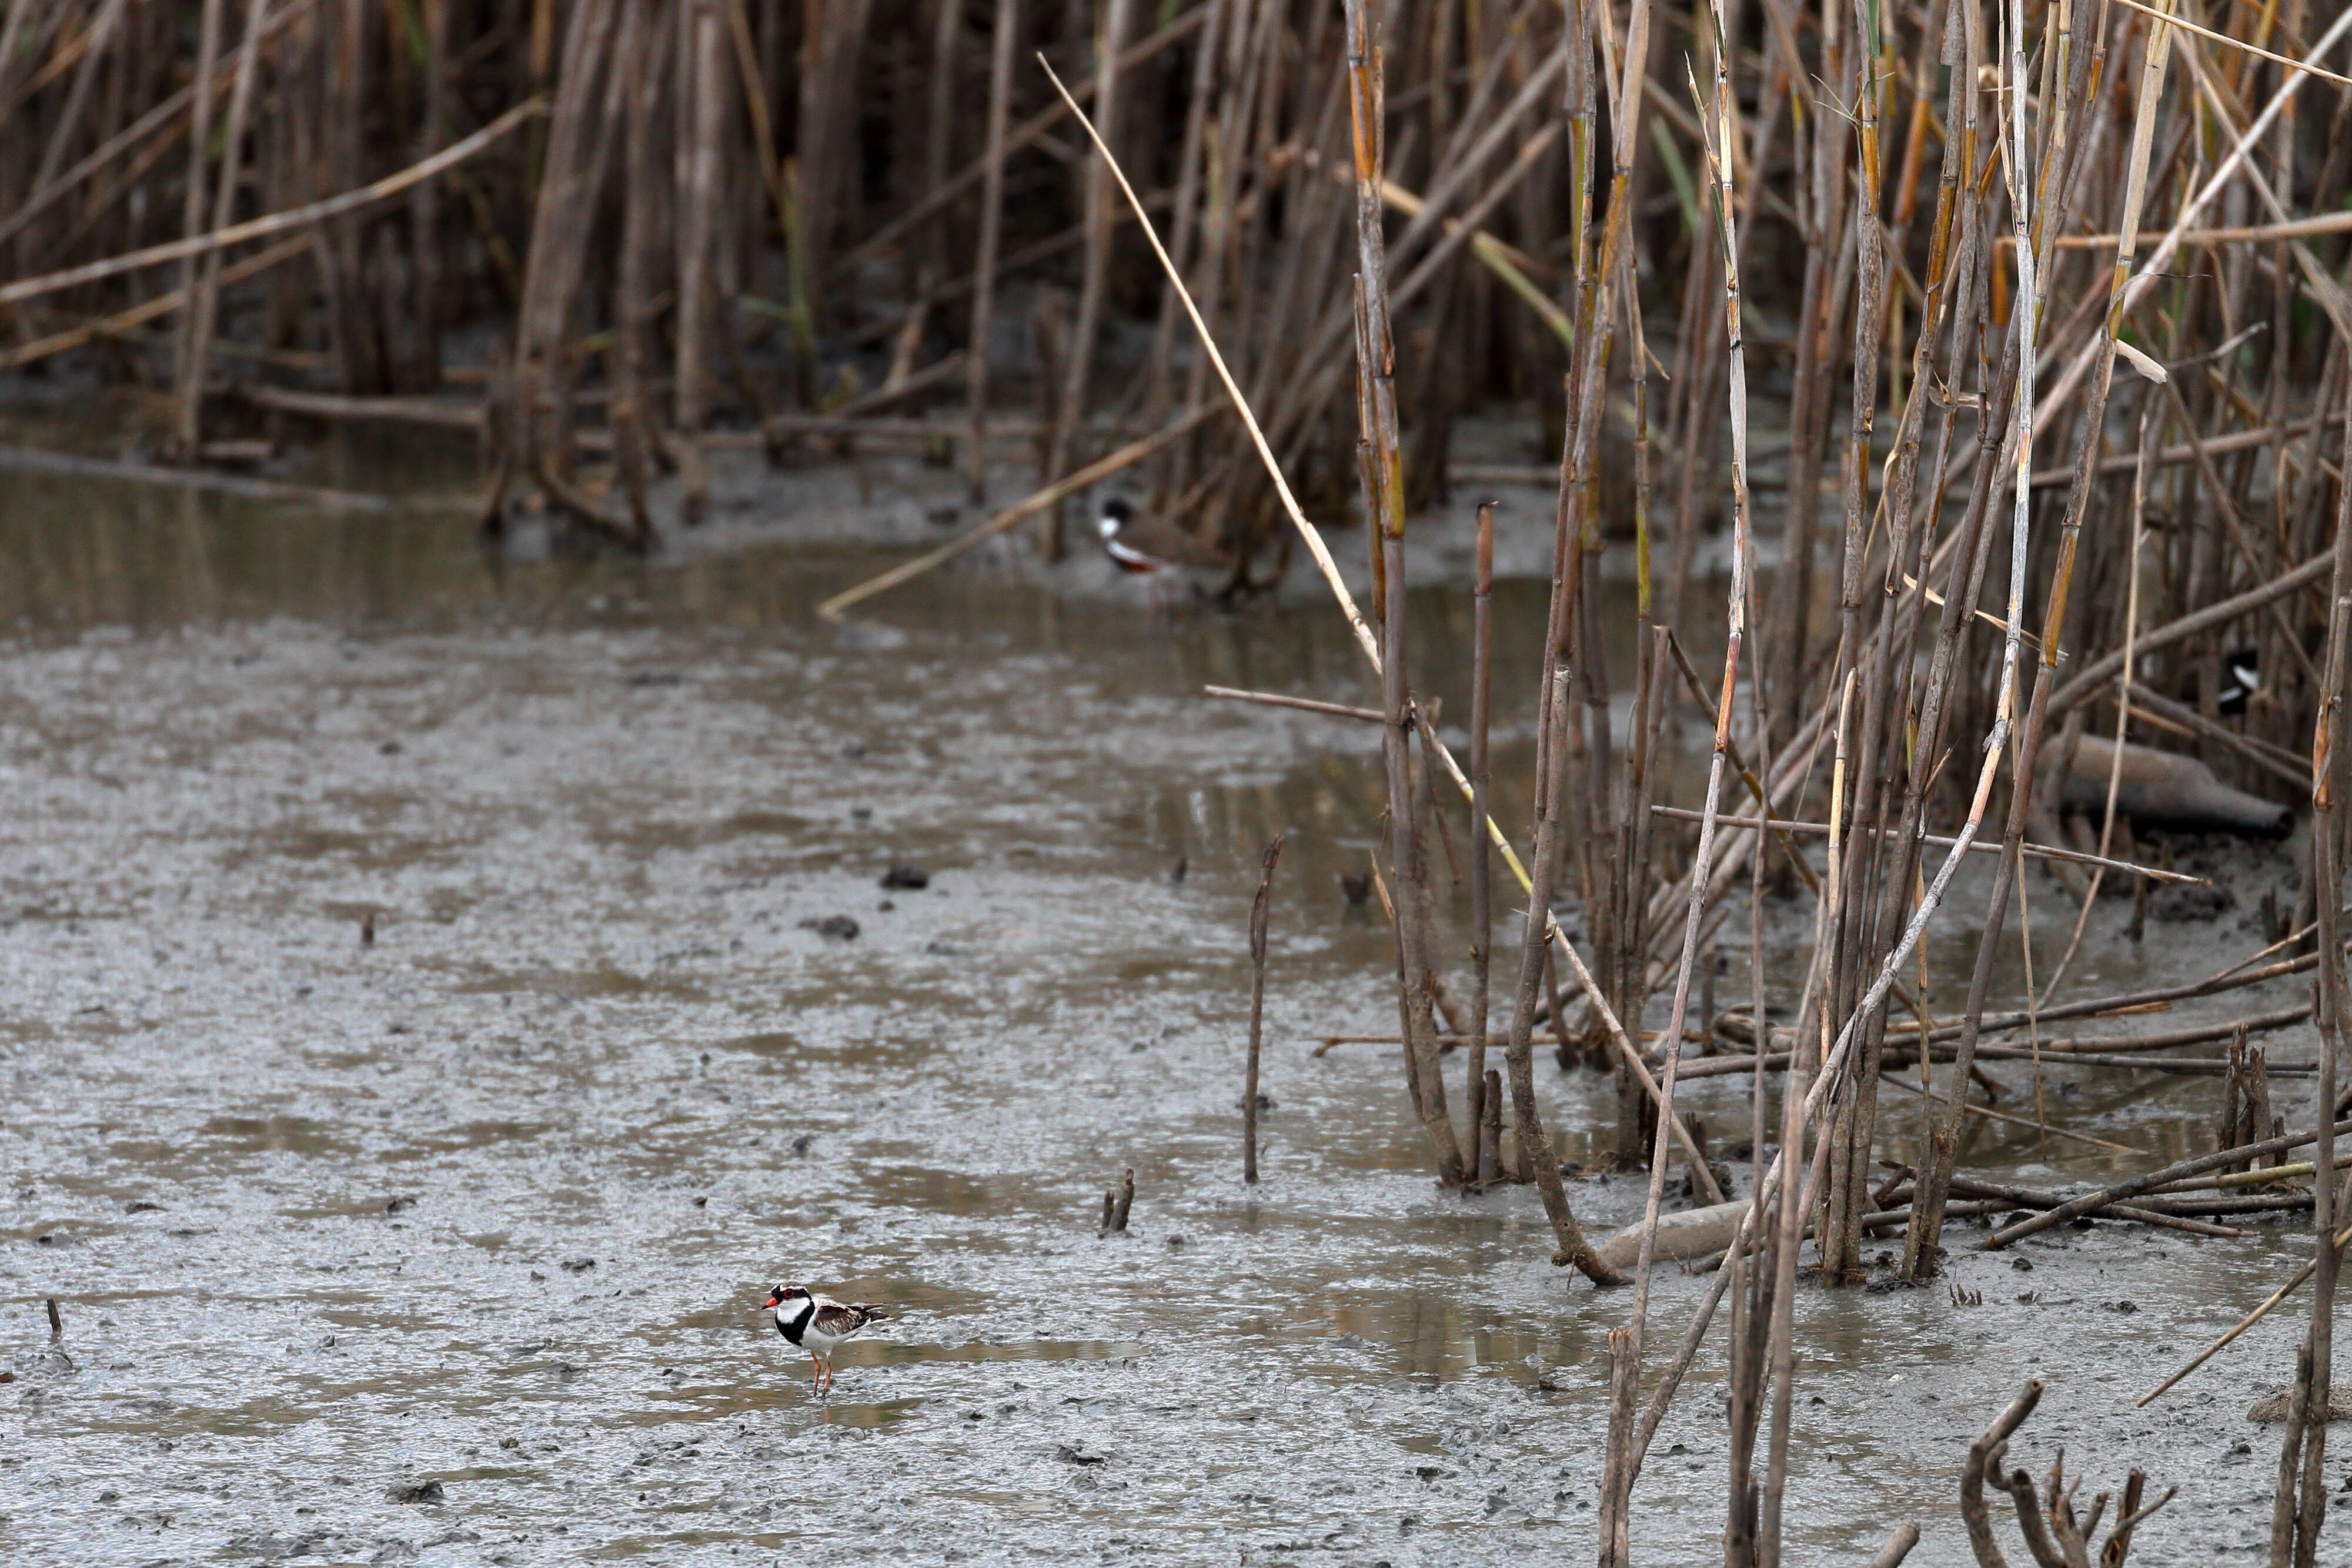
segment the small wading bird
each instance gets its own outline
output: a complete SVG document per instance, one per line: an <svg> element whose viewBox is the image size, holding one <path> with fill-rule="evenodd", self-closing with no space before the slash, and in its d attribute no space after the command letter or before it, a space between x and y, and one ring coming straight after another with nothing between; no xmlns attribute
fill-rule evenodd
<svg viewBox="0 0 2352 1568"><path fill-rule="evenodd" d="M814 1371L815 1391L820 1398L828 1394L833 1381L832 1358L836 1346L887 1315L878 1305L843 1303L789 1282L773 1289L763 1306L773 1312L777 1329L783 1337L810 1354Z"/></svg>
<svg viewBox="0 0 2352 1568"><path fill-rule="evenodd" d="M1223 577L1228 566L1216 550L1192 534L1164 520L1139 517L1126 498L1114 497L1104 503L1097 527L1106 553L1122 571L1150 579L1156 590L1172 575L1191 581L1195 588L1208 592L1213 580Z"/></svg>

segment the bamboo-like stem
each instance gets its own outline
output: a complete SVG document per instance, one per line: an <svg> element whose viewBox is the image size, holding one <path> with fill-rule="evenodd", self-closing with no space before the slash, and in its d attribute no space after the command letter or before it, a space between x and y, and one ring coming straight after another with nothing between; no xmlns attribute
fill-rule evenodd
<svg viewBox="0 0 2352 1568"><path fill-rule="evenodd" d="M976 505L985 499L988 465L987 435L989 381L994 328L994 307L998 261L1002 242L1008 129L1013 59L1019 24L1019 0L995 0L979 242L970 337L972 348L968 363L967 400L971 425L966 454L967 498Z"/></svg>
<svg viewBox="0 0 2352 1568"><path fill-rule="evenodd" d="M643 71L628 87L625 126L624 215L614 306L614 399L606 411L631 526L639 548L649 548L657 535L645 501L659 435L646 373L651 332L652 256L657 226L654 119L677 33L651 6L632 6L623 19L620 48L625 57L642 63Z"/></svg>
<svg viewBox="0 0 2352 1568"><path fill-rule="evenodd" d="M1430 1138L1441 1184L1454 1186L1464 1178L1461 1154L1446 1106L1433 1021L1433 980L1429 906L1412 768L1408 625L1405 581L1403 476L1393 384L1393 362L1380 191L1384 129L1382 60L1361 0L1347 0L1349 99L1357 175L1358 340L1361 447L1371 485L1366 509L1391 588L1382 607L1383 755L1388 789L1391 861L1396 879L1401 1018L1418 1120ZM1541 1161L1549 1151L1521 1149L1521 1159Z"/></svg>
<svg viewBox="0 0 2352 1568"><path fill-rule="evenodd" d="M1475 571L1471 728L1472 831L1470 836L1471 951L1474 976L1472 1039L1466 1054L1465 1086L1468 1161L1472 1180L1483 1179L1481 1130L1486 1124L1486 1048L1490 1009L1492 946L1491 852L1488 837L1478 830L1490 817L1489 735L1491 716L1493 554L1494 502L1478 504Z"/></svg>
<svg viewBox="0 0 2352 1568"><path fill-rule="evenodd" d="M1057 478L1071 458L1072 444L1085 414L1108 279L1113 222L1107 152L1098 152L1084 164L1083 174L1085 254L1077 314L1072 331L1063 384L1054 404L1053 424L1041 484ZM1096 117L1101 142L1116 141L1122 101L1119 93L1119 55L1133 0L1107 0L1097 52ZM1063 553L1060 507L1045 514L1044 552L1047 560L1059 560Z"/></svg>
<svg viewBox="0 0 2352 1568"><path fill-rule="evenodd" d="M2322 1175L2314 1184L2315 1269L2312 1309L2282 1451L2273 1521L2271 1560L2275 1568L2314 1568L2326 1503L2323 1467L2332 1390L2332 1331L2341 1256L2333 1239L2336 1228L2334 1124L2347 1001L2339 905L2344 877L2342 810L2345 790L2352 785L2352 722L2347 722L2344 693L2352 673L2352 485L2340 487L2326 668L2313 743L2312 875L2318 887L2319 958L2315 1018L2319 1039L2318 1113L2312 1164ZM2352 437L2352 399L2347 399L2346 431Z"/></svg>
<svg viewBox="0 0 2352 1568"><path fill-rule="evenodd" d="M205 252L199 260L184 318L183 352L175 383L173 452L183 462L195 462L202 446L201 417L205 369L218 309L220 259L217 247ZM269 0L249 0L224 134L220 171L211 225L215 232L229 227L239 178L240 155L255 91ZM109 16L120 14L120 5L110 8Z"/></svg>
<svg viewBox="0 0 2352 1568"><path fill-rule="evenodd" d="M708 361L715 331L721 330L715 271L723 115L727 105L727 73L721 60L723 36L719 0L683 0L677 10L677 76L689 113L681 117L681 133L677 153L679 219L677 235L677 308L674 377L676 452L684 481L678 520L688 528L699 523L709 500L709 476L698 438L708 422L712 378Z"/></svg>
<svg viewBox="0 0 2352 1568"><path fill-rule="evenodd" d="M205 0L199 21L199 40L192 115L191 150L185 185L184 238L193 241L205 232L208 216L205 199L213 98L221 42L224 0ZM175 382L202 374L201 348L195 341L193 313L183 312L176 339ZM182 266L179 293L187 300L199 298L199 258L193 255ZM195 442L181 429L182 411L175 407L174 440L192 456ZM9 34L13 41L22 16L12 15ZM0 73L6 69L9 51L0 48Z"/></svg>

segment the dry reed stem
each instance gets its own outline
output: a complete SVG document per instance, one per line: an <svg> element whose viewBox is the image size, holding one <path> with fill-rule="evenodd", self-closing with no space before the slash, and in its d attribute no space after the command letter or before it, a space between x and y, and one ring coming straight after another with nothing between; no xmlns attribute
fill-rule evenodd
<svg viewBox="0 0 2352 1568"><path fill-rule="evenodd" d="M2140 598L2141 558L2144 551L2148 449L2157 431L2153 399L2145 402L2139 426L2138 460L2134 471L2123 650L2118 670L2117 716L2097 852L2104 857L2111 845L2125 755L2124 748L2131 708L2130 696ZM2039 1001L2047 1007L2077 952L2107 867L2094 870L2066 948ZM2084 476L2077 475L2076 486L2084 488Z"/></svg>
<svg viewBox="0 0 2352 1568"><path fill-rule="evenodd" d="M518 127L547 111L547 103L535 98L508 110L481 130L446 149L395 173L331 198L215 230L207 234L151 246L134 252L0 286L0 305L7 305L150 267L199 256L230 246L320 223L384 200L465 162L488 150Z"/></svg>
<svg viewBox="0 0 2352 1568"><path fill-rule="evenodd" d="M196 272L182 319L181 357L177 369L172 452L180 462L195 462L201 446L201 407L209 348L215 326L219 289L220 251L214 247L194 259ZM223 141L218 191L210 222L214 231L226 228L233 214L239 179L239 164L257 75L260 49L265 35L268 0L249 0Z"/></svg>
<svg viewBox="0 0 2352 1568"><path fill-rule="evenodd" d="M1398 883L1394 927L1398 945L1400 1015L1417 1117L1429 1135L1441 1185L1456 1186L1463 1179L1463 1163L1447 1107L1434 1037L1432 920L1413 778L1405 580L1403 475L1394 390L1386 243L1381 227L1384 68L1361 0L1346 0L1347 65L1356 184L1358 270L1355 291L1361 462L1367 476L1367 524L1393 590L1385 598L1382 643L1383 748L1391 862ZM1547 1163L1548 1150L1521 1150L1522 1162Z"/></svg>
<svg viewBox="0 0 2352 1568"><path fill-rule="evenodd" d="M150 464L89 458L36 449L0 446L0 470L48 474L66 477L128 482L326 508L382 512L395 511L400 504L389 497Z"/></svg>
<svg viewBox="0 0 2352 1568"><path fill-rule="evenodd" d="M2345 86L2352 86L2352 78L2329 71L2305 61L2299 61L2200 26L2167 11L2141 4L2139 0L2116 0L2117 4L2157 19L2167 26L2195 34L2285 67L2288 71L2311 74Z"/></svg>
<svg viewBox="0 0 2352 1568"><path fill-rule="evenodd" d="M2028 856L2069 863L2086 864L2166 883L2209 884L2211 879L2080 851L2029 842L2018 846ZM1717 826L1750 830L1765 828L1778 834L1827 835L1838 831L1837 824L1748 817L1717 817ZM1699 821L1701 813L1680 808L1652 806L1652 814L1685 821ZM1946 847L1958 841L1947 835L1921 834L1921 842ZM1970 846L1972 852L1993 854L2003 852L2000 845L1976 843ZM1876 830L1881 836L1892 838L1894 830Z"/></svg>
<svg viewBox="0 0 2352 1568"><path fill-rule="evenodd" d="M174 314L184 308L189 293L182 287L100 320L88 322L0 351L0 371L13 370L84 345L96 339L121 336L143 324ZM217 282L224 287L258 275L310 251L314 237L305 234L267 248L222 269Z"/></svg>
<svg viewBox="0 0 2352 1568"><path fill-rule="evenodd" d="M1252 967L1250 1016L1244 1088L1244 1180L1250 1184L1257 1183L1257 1122L1268 918L1272 879L1285 838L1278 832L1263 852L1261 876L1253 901L1248 927L1248 943Z"/></svg>

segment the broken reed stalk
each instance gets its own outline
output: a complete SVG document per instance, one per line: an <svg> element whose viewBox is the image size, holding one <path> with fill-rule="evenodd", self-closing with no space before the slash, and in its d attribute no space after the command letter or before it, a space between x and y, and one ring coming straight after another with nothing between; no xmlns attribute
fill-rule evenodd
<svg viewBox="0 0 2352 1568"><path fill-rule="evenodd" d="M2029 564L2032 458L2036 429L2034 376L2011 374L2003 384L2016 420L2006 439L2014 468L2010 483L2012 516L2008 600L1991 731L1986 740L1987 783L2015 728L2021 737L2012 777L2011 805L1969 992L1967 1011L1956 1061L1956 1076L1964 1079L1970 1070L1994 959L2003 929L2034 783L2035 758L2058 658L2080 523L2080 507L2073 504L2052 576L2033 689L2021 724L2017 712L2018 672ZM2011 0L2009 16L2008 88L2011 109L2000 158L2008 185L2018 283L2010 353L2016 364L2035 365L2039 310L2032 233L2037 200L2029 194L2032 152L2028 134L2023 0ZM1904 1253L1905 1278L1933 1272L1939 1251L1943 1191L1958 1158L1958 1128L1967 1096L1955 1094L1930 1135ZM2104 376L2086 428L2085 443L2095 452L2105 388ZM1847 1266L1859 1262L1850 1208ZM1948 631L1958 604L1948 601L1945 612ZM2076 498L2084 494L2078 476Z"/></svg>
<svg viewBox="0 0 2352 1568"><path fill-rule="evenodd" d="M2210 884L2210 879L2084 852L2037 843L2021 843L2018 851L2029 858L2093 866L2102 871L2113 870L2155 881L2179 883ZM1828 835L1838 831L1834 823L1724 816L1717 817L1717 826L1750 830L1761 827L1784 837L1789 834ZM1654 815L1692 821L1702 821L1702 813L1679 808L1654 805L1649 809ZM1917 835L1920 843L1947 847L1958 841L1949 836L1928 833ZM1973 853L2000 854L2000 845L1980 843L1970 846ZM1891 836L1893 830L1876 830L1881 837ZM1849 827L1846 837L1856 836Z"/></svg>
<svg viewBox="0 0 2352 1568"><path fill-rule="evenodd" d="M1692 881L1668 1018L1664 1072L1655 1103L1651 1163L1625 1355L1632 1368L1612 1396L1609 1429L1612 1452L1603 1484L1601 1562L1617 1568L1629 1560L1626 1516L1642 1455L1629 1450L1646 1322L1646 1312L1671 1133L1681 1126L1673 1112L1682 1040L1698 950L1706 884L1696 876ZM1725 656L1695 862L1705 864L1712 854L1748 611L1748 512L1744 349L1738 317L1738 246L1731 215L1727 124L1717 194L1727 268L1728 350L1732 366L1733 520ZM1624 74L1617 102L1630 123L1619 132L1618 167L1601 253L1604 287L1622 240L1632 143L1637 131L1642 96L1636 75L1646 68L1648 17L1647 0L1636 0L1628 28ZM1713 1185L1703 1150L1693 1150L1693 1180ZM1600 418L1598 392L1586 399L1594 418ZM1641 811L1638 792L1627 803L1628 812ZM1647 704L1636 701L1636 723Z"/></svg>
<svg viewBox="0 0 2352 1568"><path fill-rule="evenodd" d="M2138 425L2138 457L2133 468L2130 535L2126 562L2126 595L2124 613L2123 656L2117 673L2116 716L2097 853L2105 858L2112 842L2125 758L2140 597L2142 555L2144 550L2148 452L2158 428L2154 399L2145 399ZM2107 869L2095 866L2066 948L2039 999L2045 1007L2053 997L2078 949ZM2134 144L2137 167L2139 134L2136 125ZM2076 475L2077 487L2084 487L2087 476Z"/></svg>
<svg viewBox="0 0 2352 1568"><path fill-rule="evenodd" d="M1123 1170L1118 1185L1104 1190L1100 1234L1106 1236L1127 1232L1135 1189L1134 1170L1129 1167Z"/></svg>
<svg viewBox="0 0 2352 1568"><path fill-rule="evenodd" d="M1244 1180L1251 1184L1257 1183L1257 1123L1268 917L1272 878L1285 838L1278 832L1263 852L1261 875L1252 904L1248 931L1252 974L1250 1017L1244 1092Z"/></svg>
<svg viewBox="0 0 2352 1568"><path fill-rule="evenodd" d="M225 0L204 0L199 24L188 172L185 181L184 237L192 240L203 235L206 226L207 169L211 149L210 134L215 78L220 48ZM183 313L175 342L178 379L202 374L203 355L194 340L193 315ZM196 298L201 258L192 256L182 264L179 293L184 298ZM192 455L198 442L175 419L174 442ZM0 70L5 70L5 59L0 59Z"/></svg>
<svg viewBox="0 0 2352 1568"><path fill-rule="evenodd" d="M677 521L686 528L699 525L709 502L710 475L699 438L709 421L714 377L709 361L720 316L717 271L724 118L729 108L729 72L722 64L723 27L719 0L681 0L676 12L677 82L683 101L676 152L677 218L675 259L677 287L673 402L677 438L672 446L682 482Z"/></svg>

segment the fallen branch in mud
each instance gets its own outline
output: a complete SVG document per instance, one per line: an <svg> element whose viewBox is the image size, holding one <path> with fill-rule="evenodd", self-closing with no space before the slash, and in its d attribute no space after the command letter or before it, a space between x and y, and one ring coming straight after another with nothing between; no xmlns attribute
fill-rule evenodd
<svg viewBox="0 0 2352 1568"><path fill-rule="evenodd" d="M1872 1561L1868 1568L1898 1568L1921 1538L1920 1526L1915 1521L1906 1521L1896 1529Z"/></svg>
<svg viewBox="0 0 2352 1568"><path fill-rule="evenodd" d="M327 421L380 422L480 432L488 425L488 406L478 401L456 402L420 396L355 396L256 383L237 387L236 395L257 407Z"/></svg>
<svg viewBox="0 0 2352 1568"><path fill-rule="evenodd" d="M2189 1218L2125 1207L2116 1207L2099 1211L2094 1218L2132 1222L2216 1239L2242 1239L2252 1233L2241 1228L2213 1224ZM1907 1204L1864 1215L1859 1223L1863 1230L1878 1233L1906 1228L1913 1215L1913 1206ZM1946 1217L1988 1217L2021 1207L2005 1199L1978 1199L1947 1202L1943 1211Z"/></svg>
<svg viewBox="0 0 2352 1568"><path fill-rule="evenodd" d="M2129 1205L2109 1205L2088 1212L2088 1218L2114 1218L2157 1224L2165 1219L2294 1211L2311 1207L2308 1192L2254 1198L2206 1197L2152 1197ZM2022 1209L2042 1211L2054 1208L2070 1200L2059 1193L1958 1174L1952 1176L1949 1190L1957 1196L1982 1201L1990 1207L1980 1212ZM1916 1172L1887 1191L1884 1203L1889 1206L1906 1204L1915 1197Z"/></svg>

